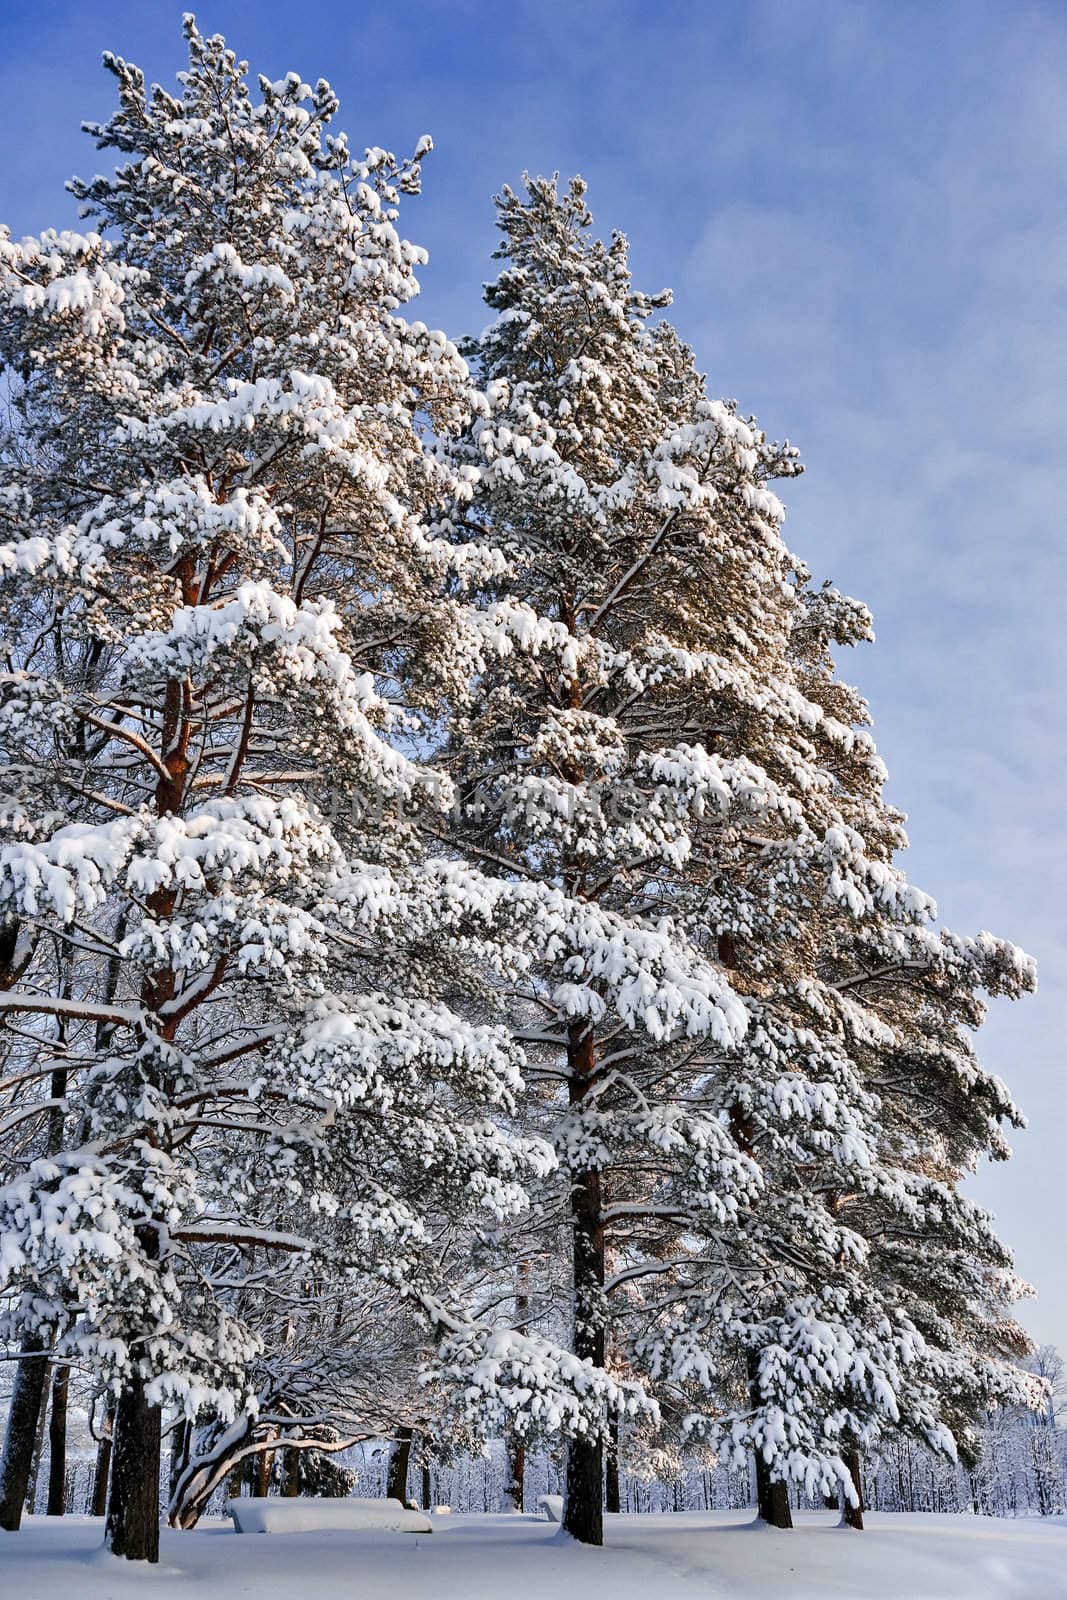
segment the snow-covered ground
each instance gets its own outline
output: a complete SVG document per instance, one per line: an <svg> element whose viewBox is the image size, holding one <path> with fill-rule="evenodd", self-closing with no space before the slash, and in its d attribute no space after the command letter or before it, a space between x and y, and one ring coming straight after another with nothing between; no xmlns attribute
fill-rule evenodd
<svg viewBox="0 0 1067 1600"><path fill-rule="evenodd" d="M19 1535L0 1534L0 1593L14 1600L134 1600L138 1594L174 1600L490 1600L697 1600L940 1600L1063 1600L1067 1595L1067 1521L1008 1520L956 1516L869 1516L869 1529L860 1535L837 1527L831 1514L802 1515L792 1534L754 1526L747 1513L694 1513L667 1517L609 1517L608 1548L591 1551L568 1542L555 1526L535 1517L475 1516L440 1518L430 1538L367 1531L240 1536L227 1523L213 1522L189 1534L164 1533L160 1567L150 1570L103 1555L99 1520L29 1518Z"/></svg>

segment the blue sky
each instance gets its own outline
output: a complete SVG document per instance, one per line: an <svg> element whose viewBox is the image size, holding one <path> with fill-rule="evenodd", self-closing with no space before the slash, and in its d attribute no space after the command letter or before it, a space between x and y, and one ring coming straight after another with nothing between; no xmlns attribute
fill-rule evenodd
<svg viewBox="0 0 1067 1600"><path fill-rule="evenodd" d="M1032 1332L1067 1351L1065 1033L1067 1029L1067 880L1062 823L1067 725L1063 696L1067 595L1067 7L1060 3L912 0L579 0L424 0L410 7L332 0L304 7L267 0L215 0L198 8L198 21L273 78L292 67L335 84L352 142L408 151L427 130L438 147L425 168L425 194L405 210L405 232L431 250L419 315L457 335L483 326L479 284L491 274L492 194L524 169L584 173L599 225L628 232L638 285L675 287L674 321L696 350L714 393L736 397L774 435L800 444L809 474L788 489L790 541L812 567L873 607L879 640L844 665L871 698L893 799L910 814L911 876L937 897L947 922L964 932L991 927L1038 956L1043 984L1037 999L995 1008L983 1036L986 1061L1008 1080L1032 1119L1013 1160L975 1183L1041 1295L1023 1311ZM61 183L101 164L78 122L107 116L113 99L98 53L110 47L166 82L181 63L180 6L151 0L4 0L0 8L0 101L5 107L0 216L18 234L75 220Z"/></svg>

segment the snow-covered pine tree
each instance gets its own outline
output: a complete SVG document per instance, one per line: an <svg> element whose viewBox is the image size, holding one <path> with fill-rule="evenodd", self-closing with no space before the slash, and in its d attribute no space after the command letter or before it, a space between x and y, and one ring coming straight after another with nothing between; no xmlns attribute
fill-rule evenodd
<svg viewBox="0 0 1067 1600"><path fill-rule="evenodd" d="M928 898L918 922L899 925L878 905L822 925L817 979L848 1043L849 1054L877 1105L877 1161L872 1171L831 1192L830 1207L865 1243L864 1277L921 1336L897 1397L898 1417L883 1418L880 1426L973 1460L975 1424L988 1405L1029 1406L1041 1398L1018 1365L1030 1342L1009 1313L1011 1302L1030 1292L1014 1275L1011 1254L994 1232L992 1217L967 1199L960 1186L985 1159L1004 1160L1011 1154L1001 1129L1024 1124L1006 1088L978 1059L973 1038L985 1015L984 995L1018 997L1035 986L1034 963L1009 943L985 933L962 939L934 921L935 907ZM834 685L825 617L819 639L820 597L811 597L802 653L813 699L852 697L852 720L866 720L866 708L854 693ZM906 844L901 817L885 804L878 787L853 796L849 817L892 871L896 852Z"/></svg>
<svg viewBox="0 0 1067 1600"><path fill-rule="evenodd" d="M633 291L622 237L605 246L591 239L583 185L528 180L525 198L506 190L499 209L507 266L486 295L498 318L471 350L493 408L456 448L457 463L477 473L473 497L437 529L462 544L481 539L505 552L507 569L481 590L487 639L511 635L512 654L478 661L480 697L455 725L447 762L463 801L462 844L475 856L557 889L648 943L622 1008L605 988L606 967L550 945L516 1000L530 1015L520 1033L569 1107L553 1128L572 1201L574 1351L597 1368L605 1366L608 1317L604 1296L607 1263L660 1224L650 1176L662 1162L684 1165L696 1203L723 1218L758 1187L758 1171L724 1123L692 1098L704 1051L730 1052L746 1024L717 951L700 953L674 915L678 886L685 880L694 819L706 809L754 817L780 809L780 796L750 761L718 758L712 703L688 636L707 602L709 572L702 529L706 508L719 501L736 548L728 573L713 572L747 674L765 671L786 646L791 605L783 573L766 554L777 503L764 486L767 477L796 470L793 452L771 445L730 407L705 401L687 353L668 330L649 331L650 314L667 300ZM571 1442L565 1524L577 1538L600 1541L604 1419L596 1436ZM728 999L725 1019L707 1006L678 1006L677 988Z"/></svg>
<svg viewBox="0 0 1067 1600"><path fill-rule="evenodd" d="M837 1216L844 1198L879 1164L879 1103L849 1024L858 1014L849 990L872 969L910 976L917 951L942 984L1016 993L1032 981L1029 964L997 940L959 941L929 932L930 904L890 864L903 835L879 799L884 773L866 729L863 701L834 678L829 648L869 634L867 610L827 589L810 594L807 572L780 540L782 509L766 480L798 472L795 451L774 445L731 405L709 402L688 352L669 327L649 328L656 301L631 289L624 240L592 241L583 185L534 180L499 203L505 267L486 295L498 318L471 348L493 412L476 418L456 457L476 474L473 497L438 528L461 545L480 538L506 555L506 568L481 589L487 638L507 629L516 642L511 656L478 661L480 698L456 723L447 761L463 803L463 848L670 942L675 959L744 995L747 1030L661 1016L656 972L638 974L646 1005L623 1015L605 993L598 968L549 948L516 998L519 1033L569 1106L552 1130L572 1202L575 1351L603 1367L610 1325L617 1355L651 1378L665 1408L696 1432L710 1423L693 1399L738 1356L746 1404L717 1422L717 1435L756 1452L762 1515L786 1521L785 1480L852 1498L851 1443L899 1410L896 1394L921 1343L897 1297L875 1302L862 1241ZM603 1432L570 1446L566 1523L578 1538L599 1541ZM861 1024L857 1039L874 1055L886 1034ZM926 1391L919 1424L935 1435L941 1427Z"/></svg>
<svg viewBox="0 0 1067 1600"><path fill-rule="evenodd" d="M835 674L830 648L870 636L866 611L827 587L815 591L801 581L790 658L794 684L809 705L808 730L791 757L805 786L767 762L777 781L809 796L804 811L813 839L763 837L764 870L778 857L789 866L792 929L779 938L772 923L730 941L729 958L753 1024L711 1097L726 1108L765 1177L760 1207L706 1233L706 1258L694 1251L677 1286L674 1315L662 1280L642 1349L661 1377L690 1386L690 1428L734 1447L747 1446L812 1494L842 1460L858 1491L858 1451L899 1430L952 1454L978 1407L996 1396L1018 1403L1025 1386L1014 1364L1021 1335L1000 1310L1016 1290L1008 1256L983 1213L960 1194L959 1183L983 1156L1005 1154L999 1123L1020 1118L1003 1085L980 1067L967 1035L984 1014L979 992L1016 996L1033 987L1033 965L1019 950L987 934L962 940L934 923L934 902L908 885L893 858L907 843L900 816L881 799L884 772L866 732L867 707ZM706 896L690 932L715 937L723 912ZM712 1421L695 1396L703 1385L719 1386L720 1418ZM730 1403L730 1376L750 1385L749 1405ZM843 1480L847 1517L858 1524L859 1505Z"/></svg>
<svg viewBox="0 0 1067 1600"><path fill-rule="evenodd" d="M120 108L93 136L124 162L115 174L72 186L105 232L0 240L0 355L16 396L0 481L5 656L0 739L6 759L0 887L6 964L2 1002L26 1156L0 1195L8 1334L92 1369L118 1393L106 1538L115 1554L157 1559L161 1406L231 1422L254 1403L258 1331L237 1313L243 1287L288 1257L314 1273L377 1277L432 1316L442 1291L432 1219L475 1208L499 1222L523 1204L522 1177L545 1170L551 1153L494 1120L516 1093L518 1052L501 1029L465 1022L441 997L462 992L490 903L472 876L453 894L453 868L420 863L416 814L447 802L445 789L400 752L406 683L448 690L453 606L436 618L431 597L467 557L426 538L421 516L454 482L424 445L424 430L455 427L478 402L447 339L399 316L423 255L395 231L398 197L416 190L425 140L408 163L374 147L360 160L327 127L337 105L328 85L290 75L250 93L243 63L186 19L190 64L173 96L112 55ZM61 1058L68 1144L43 1153L49 1075ZM15 1472L36 1405L13 1406L4 1471Z"/></svg>

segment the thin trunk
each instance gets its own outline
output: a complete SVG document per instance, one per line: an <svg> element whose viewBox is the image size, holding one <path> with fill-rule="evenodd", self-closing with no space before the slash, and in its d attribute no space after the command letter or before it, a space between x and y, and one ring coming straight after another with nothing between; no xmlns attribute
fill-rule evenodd
<svg viewBox="0 0 1067 1600"><path fill-rule="evenodd" d="M39 1405L32 1457L25 1499L25 1510L32 1515L35 1509L40 1468L43 1457L45 1431L48 1413L48 1373L51 1368L46 1368Z"/></svg>
<svg viewBox="0 0 1067 1600"><path fill-rule="evenodd" d="M521 1437L510 1432L507 1436L507 1478L504 1491L505 1498L512 1513L522 1513L524 1508L525 1446ZM529 1296L530 1264L527 1258L518 1263L515 1300L515 1318L517 1327L522 1327L529 1311Z"/></svg>
<svg viewBox="0 0 1067 1600"><path fill-rule="evenodd" d="M600 1170L589 1169L573 1174L572 1191L574 1321L574 1352L579 1360L590 1360L596 1368L605 1368L606 1346L603 1305L605 1270ZM603 1544L603 1494L604 1448L601 1435L573 1439L568 1447L564 1509L564 1529L577 1541L598 1546ZM568 1046L568 1060L571 1106L580 1105L588 1092L595 1065L595 1044L592 1030L576 1024L571 1030Z"/></svg>
<svg viewBox="0 0 1067 1600"><path fill-rule="evenodd" d="M421 1466L421 1497L422 1509L428 1512L431 1508L432 1498L431 1468L428 1457L424 1455Z"/></svg>
<svg viewBox="0 0 1067 1600"><path fill-rule="evenodd" d="M157 1563L159 1556L159 1494L161 1447L161 1409L148 1403L144 1377L137 1372L128 1379L118 1402L115 1420L105 1543L112 1554L129 1559Z"/></svg>
<svg viewBox="0 0 1067 1600"><path fill-rule="evenodd" d="M0 1464L0 1529L18 1532L31 1478L48 1366L47 1357L39 1353L46 1349L45 1341L36 1333L25 1332L20 1348L20 1358L16 1363L3 1454ZM7 915L0 919L0 990L7 990L17 981L29 958L28 952L18 961L19 920Z"/></svg>
<svg viewBox="0 0 1067 1600"><path fill-rule="evenodd" d="M108 1487L112 1449L112 1438L115 1414L115 1404L110 1400L107 1409L103 1432L98 1445L91 1509L93 1516L102 1517L106 1514Z"/></svg>
<svg viewBox="0 0 1067 1600"><path fill-rule="evenodd" d="M621 1509L619 1466L619 1422L616 1416L611 1423L607 1453L605 1479L605 1510L609 1513L619 1513Z"/></svg>
<svg viewBox="0 0 1067 1600"><path fill-rule="evenodd" d="M863 1501L861 1467L859 1450L853 1446L846 1453L845 1459L857 1498L857 1504L853 1507L843 1493L841 1499L843 1525L859 1530L864 1528L863 1512L864 1508Z"/></svg>
<svg viewBox="0 0 1067 1600"><path fill-rule="evenodd" d="M511 1434L508 1439L507 1458L507 1479L505 1485L504 1494L508 1509L515 1513L522 1513L524 1508L525 1448L522 1440Z"/></svg>
<svg viewBox="0 0 1067 1600"><path fill-rule="evenodd" d="M15 1364L14 1386L10 1406L3 1458L0 1468L0 1529L18 1531L30 1483L39 1424L43 1419L43 1399L48 1363L44 1342L39 1335L26 1333L23 1338L20 1358Z"/></svg>
<svg viewBox="0 0 1067 1600"><path fill-rule="evenodd" d="M301 1451L291 1448L286 1450L283 1459L283 1479L282 1494L286 1497L299 1497L301 1490Z"/></svg>
<svg viewBox="0 0 1067 1600"><path fill-rule="evenodd" d="M255 1476L253 1492L258 1497L265 1497L269 1494L274 1458L274 1452L270 1450L264 1450L255 1459Z"/></svg>
<svg viewBox="0 0 1067 1600"><path fill-rule="evenodd" d="M906 1508L906 1490L904 1477L902 1448L898 1444L897 1449L896 1469L898 1496L898 1509L903 1512Z"/></svg>
<svg viewBox="0 0 1067 1600"><path fill-rule="evenodd" d="M45 1349L45 1342L36 1334L27 1333L23 1339L16 1373L3 1460L0 1470L0 1527L10 1531L18 1531L23 1507L32 1512L35 1501L47 1409L44 1400L48 1369L48 1360L26 1359L27 1355ZM49 1112L45 1150L53 1156L63 1148L63 1106L57 1103ZM50 1097L61 1102L66 1093L68 1074L66 1067L52 1070L50 1081ZM6 978L12 971L13 945L8 951L6 942L0 952L0 987L7 987ZM17 933L17 924L9 923L4 926L9 938L12 927ZM65 1430L65 1377L62 1406ZM60 1023L59 1044L63 1044L63 1027ZM61 1454L65 1471L65 1444ZM52 1491L50 1483L49 1506L51 1511ZM69 992L65 980L61 992Z"/></svg>
<svg viewBox="0 0 1067 1600"><path fill-rule="evenodd" d="M386 1492L388 1497L399 1499L403 1505L407 1503L407 1481L412 1441L412 1429L408 1427L400 1427L397 1431L397 1442L390 1458Z"/></svg>
<svg viewBox="0 0 1067 1600"><path fill-rule="evenodd" d="M188 1460L192 1431L192 1424L189 1419L182 1417L175 1426L171 1436L168 1484L168 1501L173 1502L181 1474Z"/></svg>
<svg viewBox="0 0 1067 1600"><path fill-rule="evenodd" d="M55 1368L51 1388L49 1436L49 1472L47 1516L64 1516L66 1508L66 1467L67 1421L69 1386L69 1366L61 1365Z"/></svg>

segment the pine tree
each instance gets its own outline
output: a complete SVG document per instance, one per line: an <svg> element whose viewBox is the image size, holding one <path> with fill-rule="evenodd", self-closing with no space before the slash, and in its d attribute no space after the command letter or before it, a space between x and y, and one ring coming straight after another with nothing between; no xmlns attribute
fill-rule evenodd
<svg viewBox="0 0 1067 1600"><path fill-rule="evenodd" d="M615 1004L596 965L549 946L516 996L517 1031L568 1105L551 1130L572 1204L574 1351L604 1369L609 1324L631 1372L643 1376L678 1427L755 1453L761 1516L788 1523L787 1481L855 1503L855 1451L899 1417L906 1396L911 1426L949 1447L933 1377L948 1368L925 1344L898 1284L883 1280L851 1209L855 1199L911 1207L892 1115L883 1119L876 1085L896 1036L858 998L869 983L892 994L919 974L953 1029L979 1018L975 989L1017 994L1032 984L1031 964L1000 940L965 941L931 928L932 901L909 885L892 858L905 842L899 817L880 800L885 773L869 736L864 701L835 676L831 648L871 636L867 608L811 581L781 539L783 509L767 481L799 472L795 450L772 443L731 404L709 401L690 354L669 326L649 321L666 299L632 291L623 237L595 241L583 185L533 180L498 203L506 266L486 294L497 320L469 349L493 410L475 417L454 458L473 475L472 495L438 529L461 545L479 539L504 554L505 568L480 587L487 641L507 633L514 648L478 658L480 697L457 717L447 762L463 802L458 840L473 856L565 893L639 935L669 942L672 981L699 982L730 1020L661 1010L664 968L640 970L641 1009ZM571 1442L566 1525L579 1538L599 1543L605 1417L593 1438ZM972 1072L958 1145L972 1158L1012 1107L991 1080ZM716 1393L717 1417L699 1396Z"/></svg>
<svg viewBox="0 0 1067 1600"><path fill-rule="evenodd" d="M454 1328L468 1326L440 1274L432 1219L473 1210L500 1221L524 1205L523 1178L551 1160L544 1144L513 1137L502 1120L519 1086L517 1049L498 1027L470 1024L448 1006L500 901L422 860L418 818L447 804L447 791L400 750L416 700L429 709L453 681L446 646L456 607L433 608L444 574L465 572L463 553L426 537L424 512L456 483L426 445L426 431L458 425L478 402L449 341L400 316L424 255L395 231L397 201L416 189L426 140L408 163L374 147L359 161L328 127L337 105L328 85L260 79L257 99L233 53L186 21L190 64L174 97L111 55L120 108L93 137L123 159L116 174L71 186L106 232L0 241L0 353L18 393L0 484L6 656L0 737L7 758L0 896L13 946L27 923L37 942L2 995L28 1086L47 1078L62 1038L68 1144L31 1162L0 1194L9 1332L91 1367L117 1394L106 1539L116 1555L157 1559L161 1405L233 1426L253 1408L260 1339L233 1285L291 1260L327 1277L365 1274ZM47 1111L30 1095L22 1109L31 1130Z"/></svg>
<svg viewBox="0 0 1067 1600"><path fill-rule="evenodd" d="M645 1357L668 1380L719 1389L717 1420L695 1402L687 1426L734 1452L754 1446L769 1520L781 1521L768 1484L780 1473L811 1495L829 1492L836 1477L848 1521L861 1527L859 1452L900 1430L954 1456L980 1406L997 1397L1018 1403L1024 1390L1012 1359L1026 1345L999 1308L1019 1291L989 1218L960 1194L959 1183L983 1156L1006 1154L999 1124L1020 1119L1003 1085L980 1067L968 1035L985 1014L979 991L1016 997L1034 985L1033 963L1014 947L987 934L965 940L936 925L934 902L908 884L894 857L907 843L900 817L881 798L884 771L866 731L867 707L835 674L829 647L870 637L869 615L828 587L812 592L802 572L790 656L796 685L809 705L808 745L833 783L809 782L805 839L777 843L764 838L765 862L788 842L793 927L783 941L765 918L758 941L743 934L729 951L753 1023L715 1095L764 1173L760 1205L707 1232L706 1259L689 1261L672 1316L661 1283L656 1323L641 1336ZM725 1393L720 1375L740 1370L749 1389L747 1408Z"/></svg>
<svg viewBox="0 0 1067 1600"><path fill-rule="evenodd" d="M506 190L498 211L508 265L486 295L498 318L471 350L492 407L457 447L456 462L477 474L471 499L438 528L461 543L480 538L504 552L505 572L481 587L487 640L506 632L514 649L478 660L480 698L455 724L448 765L465 806L462 845L475 856L557 889L619 927L640 956L622 1005L610 994L602 965L550 945L520 999L531 1015L520 1034L569 1103L553 1132L572 1203L574 1352L600 1370L606 1365L606 1262L659 1231L668 1213L654 1193L660 1165L683 1168L693 1204L723 1217L758 1186L758 1170L731 1132L695 1095L705 1049L730 1052L747 1025L718 950L700 951L676 915L698 817L735 811L750 819L787 805L749 758L719 759L714 701L694 650L710 591L735 642L719 673L743 672L747 683L786 648L790 613L783 561L767 557L778 503L764 486L767 477L796 471L793 452L770 444L729 406L707 402L687 351L667 328L651 332L648 319L666 300L631 289L624 239L592 241L583 185L528 180L524 199ZM565 1525L586 1542L600 1539L604 1417L594 1437L571 1441ZM711 506L732 553L724 568L704 532Z"/></svg>

